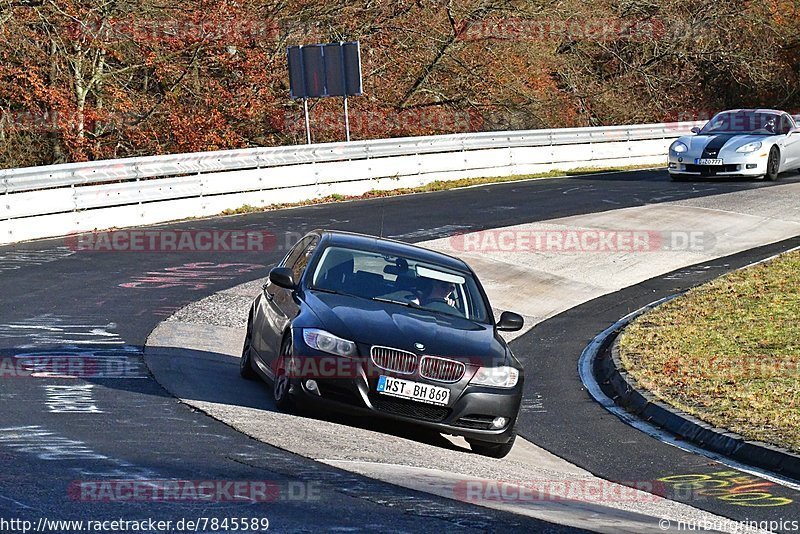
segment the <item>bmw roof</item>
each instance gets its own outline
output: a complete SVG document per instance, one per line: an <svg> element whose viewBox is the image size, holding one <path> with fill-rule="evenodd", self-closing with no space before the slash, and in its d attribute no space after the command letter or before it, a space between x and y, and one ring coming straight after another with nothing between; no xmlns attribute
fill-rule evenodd
<svg viewBox="0 0 800 534"><path fill-rule="evenodd" d="M321 235L320 245L333 245L381 253L398 255L468 273L472 272L468 265L462 260L449 255L402 242L380 237L334 230L319 229L311 232Z"/></svg>

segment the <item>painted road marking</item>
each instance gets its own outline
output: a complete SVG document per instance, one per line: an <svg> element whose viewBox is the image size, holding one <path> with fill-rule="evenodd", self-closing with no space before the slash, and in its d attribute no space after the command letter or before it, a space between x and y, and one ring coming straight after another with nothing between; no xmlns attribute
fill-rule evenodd
<svg viewBox="0 0 800 534"><path fill-rule="evenodd" d="M775 507L787 505L794 502L792 498L775 496L767 490L779 487L775 483L737 471L720 471L707 474L688 474L668 476L658 479L677 490L689 490L696 496L712 497L736 506L753 507Z"/></svg>
<svg viewBox="0 0 800 534"><path fill-rule="evenodd" d="M58 248L43 250L13 250L0 254L0 272L12 271L33 266L38 266L65 258L74 254L75 252L66 247L58 247Z"/></svg>
<svg viewBox="0 0 800 534"><path fill-rule="evenodd" d="M60 436L37 425L32 426L10 427L0 429L0 444L17 452L35 455L41 460L48 461L73 460L108 460L107 456L92 451L84 442L70 439Z"/></svg>
<svg viewBox="0 0 800 534"><path fill-rule="evenodd" d="M48 345L124 345L125 341L114 330L118 326L112 322L97 322L93 320L83 321L79 318L74 318L61 315L45 314L23 320L0 325L0 339L20 338L25 340L22 344L15 345L19 348L30 348Z"/></svg>
<svg viewBox="0 0 800 534"><path fill-rule="evenodd" d="M90 384L83 385L45 385L46 399L45 403L50 413L104 413L95 403L92 393L94 385Z"/></svg>
<svg viewBox="0 0 800 534"><path fill-rule="evenodd" d="M430 229L423 229L403 234L392 235L388 236L393 239L397 239L436 238L448 237L452 235L461 233L472 228L472 225L447 225Z"/></svg>
<svg viewBox="0 0 800 534"><path fill-rule="evenodd" d="M94 349L86 347L69 347L19 353L14 355L14 363L10 365L4 362L0 369L0 376L30 376L34 378L97 379L145 379L150 377L145 366L141 349L131 346L121 346L123 347Z"/></svg>
<svg viewBox="0 0 800 534"><path fill-rule="evenodd" d="M129 462L98 453L89 448L84 442L63 437L38 425L0 428L0 445L19 453L30 454L44 461L59 461L90 460L101 461L111 465L106 468L95 470L86 466L71 468L73 472L85 477L137 480L148 480L158 477L159 473L151 469L137 466Z"/></svg>
<svg viewBox="0 0 800 534"><path fill-rule="evenodd" d="M19 340L13 358L0 360L0 377L71 378L87 378L140 379L149 378L149 374L144 364L140 348L128 345L116 330L116 323L49 314L0 325L0 339Z"/></svg>
<svg viewBox="0 0 800 534"><path fill-rule="evenodd" d="M257 270L266 269L266 265L239 263L221 263L198 262L184 264L179 266L166 268L160 271L150 271L142 275L135 276L130 282L119 284L119 287L130 289L162 289L176 287L183 287L189 290L202 290L216 282L231 280L243 274Z"/></svg>
<svg viewBox="0 0 800 534"><path fill-rule="evenodd" d="M546 413L547 411L544 406L544 399L542 395L538 392L534 392L531 396L527 396L523 398L521 405L521 412L528 413Z"/></svg>

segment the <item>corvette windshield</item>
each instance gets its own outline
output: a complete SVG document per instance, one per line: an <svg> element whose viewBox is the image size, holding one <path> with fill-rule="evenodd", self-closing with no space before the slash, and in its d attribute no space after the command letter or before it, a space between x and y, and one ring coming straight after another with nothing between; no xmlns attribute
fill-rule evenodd
<svg viewBox="0 0 800 534"><path fill-rule="evenodd" d="M436 265L417 261L411 258L337 247L327 247L312 277L312 289L341 293L382 302L388 302L469 319L480 322L488 322L487 308L475 281L471 276Z"/></svg>
<svg viewBox="0 0 800 534"><path fill-rule="evenodd" d="M731 134L772 135L787 133L791 127L787 118L778 114L752 111L722 112L713 117L700 131L700 135Z"/></svg>

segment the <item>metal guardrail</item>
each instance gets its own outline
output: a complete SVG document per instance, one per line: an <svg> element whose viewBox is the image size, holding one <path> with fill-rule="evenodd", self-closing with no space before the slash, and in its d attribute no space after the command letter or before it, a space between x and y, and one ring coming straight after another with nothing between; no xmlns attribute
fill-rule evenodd
<svg viewBox="0 0 800 534"><path fill-rule="evenodd" d="M59 187L88 185L107 182L274 167L316 162L326 162L436 153L499 148L546 146L621 141L645 140L677 137L677 133L694 125L683 128L683 123L499 132L372 140L359 142L260 148L133 158L0 170L0 193L10 193Z"/></svg>
<svg viewBox="0 0 800 534"><path fill-rule="evenodd" d="M459 134L296 146L286 146L131 158L0 170L0 244L97 228L168 221L184 217L210 215L251 202L255 205L293 201L334 193L352 194L366 191L373 187L386 188L418 185L437 179L525 174L554 168L571 169L590 162L653 161L661 155L666 159L666 142L683 134L700 122Z"/></svg>

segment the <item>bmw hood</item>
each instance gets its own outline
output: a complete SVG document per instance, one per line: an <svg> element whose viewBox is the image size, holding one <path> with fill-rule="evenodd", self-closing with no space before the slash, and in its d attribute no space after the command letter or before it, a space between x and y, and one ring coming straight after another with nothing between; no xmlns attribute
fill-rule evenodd
<svg viewBox="0 0 800 534"><path fill-rule="evenodd" d="M495 337L493 327L468 320L398 305L343 295L317 292L312 290L305 293L305 301L322 323L321 327L335 335L366 345L391 347L420 354L455 358L472 362L491 363L497 366L507 361L506 345ZM425 349L419 349L415 344L422 344Z"/></svg>

